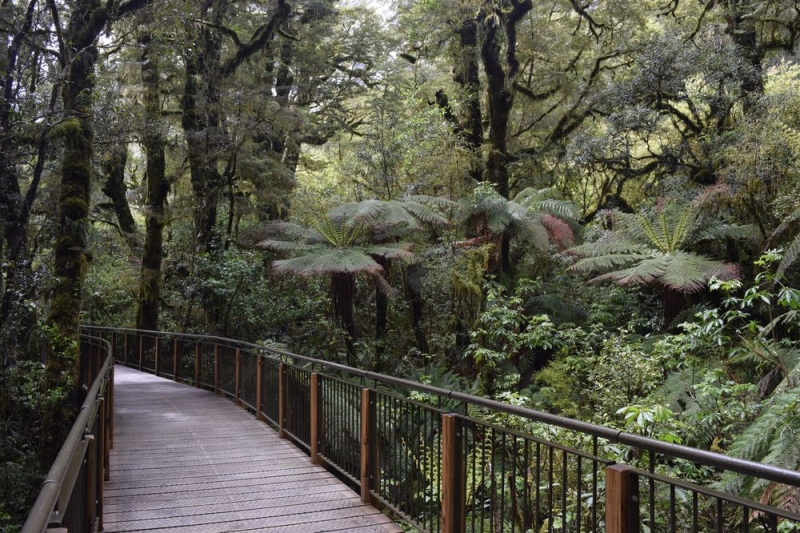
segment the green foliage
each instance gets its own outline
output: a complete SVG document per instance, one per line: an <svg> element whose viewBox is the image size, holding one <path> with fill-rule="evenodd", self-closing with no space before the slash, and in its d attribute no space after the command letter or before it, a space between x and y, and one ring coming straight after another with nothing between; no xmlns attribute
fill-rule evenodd
<svg viewBox="0 0 800 533"><path fill-rule="evenodd" d="M720 193L718 189L701 193L693 203L672 200L660 205L650 217L640 214L631 214L615 211L608 216L613 229L599 241L585 244L572 248L570 252L582 258L572 266L572 270L589 272L610 271L596 277L592 281L611 279L622 285L629 284L647 285L657 283L670 289L684 293L696 292L703 289L712 278L735 279L739 276L737 265L710 259L689 250L704 240L717 238L727 227L716 224L707 214L708 206Z"/></svg>
<svg viewBox="0 0 800 533"><path fill-rule="evenodd" d="M496 283L489 282L485 285L486 298L485 309L479 316L470 334L472 341L464 356L472 359L484 385L484 393L490 395L514 390L518 387L519 375L529 367L537 356L557 347L556 332L555 326L546 315L526 315L523 306L523 297L530 287L522 282L513 295L507 295L505 289Z"/></svg>
<svg viewBox="0 0 800 533"><path fill-rule="evenodd" d="M512 200L504 199L496 190L493 184L483 182L476 186L471 196L461 199L456 220L462 225L479 236L495 238L506 236L514 236L524 243L533 246L538 252L547 252L552 241L562 247L569 247L574 239L574 233L570 223L575 223L577 219L577 210L574 205L558 198L557 192L549 189L545 190L524 189Z"/></svg>
<svg viewBox="0 0 800 533"><path fill-rule="evenodd" d="M90 264L84 285L84 304L82 320L87 323L108 326L126 327L132 324L134 320L135 300L138 288L137 272L133 269L122 248L114 244L109 244L115 253L103 254L98 257Z"/></svg>

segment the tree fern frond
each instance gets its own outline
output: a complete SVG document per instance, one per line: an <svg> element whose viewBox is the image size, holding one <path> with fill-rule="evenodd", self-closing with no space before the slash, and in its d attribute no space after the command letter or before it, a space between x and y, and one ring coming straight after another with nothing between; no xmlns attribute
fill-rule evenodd
<svg viewBox="0 0 800 533"><path fill-rule="evenodd" d="M784 274L787 269L795 262L800 254L800 234L798 234L786 250L777 271L778 274Z"/></svg>
<svg viewBox="0 0 800 533"><path fill-rule="evenodd" d="M534 212L541 212L551 214L567 220L576 220L578 217L579 209L574 203L566 201L560 198L560 194L553 188L537 190L532 188L526 188L516 195L513 201L521 205Z"/></svg>
<svg viewBox="0 0 800 533"><path fill-rule="evenodd" d="M254 247L265 250L284 252L308 251L315 250L316 246L293 241L273 240L268 239L256 243Z"/></svg>
<svg viewBox="0 0 800 533"><path fill-rule="evenodd" d="M615 280L618 284L623 285L632 283L639 284L648 284L662 277L666 270L667 266L666 259L662 256L639 261L635 266L607 273L596 277L591 280L593 282L611 279Z"/></svg>
<svg viewBox="0 0 800 533"><path fill-rule="evenodd" d="M378 273L383 271L382 267L370 256L361 252L344 248L327 249L297 257L273 262L273 266L277 272L291 272L303 276L307 276L337 273L348 273L352 274L365 273Z"/></svg>
<svg viewBox="0 0 800 533"><path fill-rule="evenodd" d="M663 213L660 213L657 219L660 219L660 223L658 228L653 225L644 217L639 215L639 225L650 243L663 253L667 253L671 251L668 232L666 228L666 224Z"/></svg>
<svg viewBox="0 0 800 533"><path fill-rule="evenodd" d="M646 256L636 253L618 253L616 254L607 254L589 257L580 260L568 268L569 270L589 272L627 266L636 262L645 260L652 256Z"/></svg>
<svg viewBox="0 0 800 533"><path fill-rule="evenodd" d="M717 241L725 239L742 240L753 238L757 236L757 228L753 225L738 225L724 224L718 226L714 225L708 226L700 230L694 240L696 242L713 241Z"/></svg>
<svg viewBox="0 0 800 533"><path fill-rule="evenodd" d="M798 208L785 218L777 228L773 232L770 237L770 241L780 236L788 230L797 228L800 224L800 208Z"/></svg>
<svg viewBox="0 0 800 533"><path fill-rule="evenodd" d="M371 224L375 223L380 219L384 209L384 202L374 199L369 199L359 202L351 202L339 205L327 212L327 218L338 221L350 219L362 221L367 224Z"/></svg>
<svg viewBox="0 0 800 533"><path fill-rule="evenodd" d="M574 234L572 228L564 221L550 214L543 214L540 219L541 224L545 227L551 239L558 243L562 248L566 248L572 246L574 239Z"/></svg>
<svg viewBox="0 0 800 533"><path fill-rule="evenodd" d="M609 254L639 254L643 257L652 256L653 251L650 247L617 236L611 235L606 239L573 247L568 250L570 254L579 256L590 257L599 256Z"/></svg>
<svg viewBox="0 0 800 533"><path fill-rule="evenodd" d="M515 220L515 226L517 230L517 235L524 241L530 244L539 251L546 252L549 246L549 236L546 227L537 221L529 217Z"/></svg>
<svg viewBox="0 0 800 533"><path fill-rule="evenodd" d="M667 264L665 273L659 278L662 284L672 289L685 293L697 292L704 289L711 277L728 278L726 263L710 260L698 255L680 252L676 252L665 256Z"/></svg>
<svg viewBox="0 0 800 533"><path fill-rule="evenodd" d="M408 195L403 198L411 201L425 205L432 205L441 209L446 210L457 208L458 203L448 199L436 196L422 195Z"/></svg>
<svg viewBox="0 0 800 533"><path fill-rule="evenodd" d="M423 222L440 227L449 226L450 222L446 217L422 203L415 201L403 201L402 203L403 209L412 215L417 219Z"/></svg>
<svg viewBox="0 0 800 533"><path fill-rule="evenodd" d="M372 245L364 247L362 253L370 255L384 257L388 259L403 259L405 260L414 258L414 254L409 250L407 245L401 243L396 245Z"/></svg>

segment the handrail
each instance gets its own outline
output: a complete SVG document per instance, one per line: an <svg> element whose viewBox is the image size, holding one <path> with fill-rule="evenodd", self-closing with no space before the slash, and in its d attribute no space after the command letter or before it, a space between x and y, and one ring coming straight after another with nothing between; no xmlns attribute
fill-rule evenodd
<svg viewBox="0 0 800 533"><path fill-rule="evenodd" d="M800 514L714 490L667 475L675 458L788 486L800 488L800 472L661 441L536 410L317 359L266 346L220 337L118 328L87 326L84 330L110 340L118 354L116 362L211 390L227 397L277 429L279 435L308 452L312 461L333 471L360 493L362 501L389 509L422 531L505 530L587 531L613 533L632 533L643 523L653 530L691 523L694 531L745 527L749 523L769 523L766 531L777 532L778 524L800 525ZM543 436L560 434L531 425L520 431L490 419L499 415L510 415L522 420L575 432L569 438ZM409 398L410 390L429 395L424 401ZM647 466L646 472L622 463L631 461Z"/></svg>
<svg viewBox="0 0 800 533"><path fill-rule="evenodd" d="M99 415L108 414L100 408L105 399L103 395L112 391L113 352L110 345L107 341L82 335L82 340L103 345L107 355L90 388L71 429L55 460L43 481L41 490L22 529L22 533L41 533L54 523L61 524L84 458L91 448L90 443L95 440L94 447L104 445L105 435L96 435L95 426ZM103 453L108 453L104 448Z"/></svg>
<svg viewBox="0 0 800 533"><path fill-rule="evenodd" d="M420 383L379 373L363 370L332 362L317 359L270 347L223 337L122 328L111 328L95 326L85 326L91 330L136 334L165 335L188 339L229 343L329 369L346 373L366 379L439 396L445 398L555 426L650 451L688 460L702 465L760 477L768 480L800 487L800 472L786 470L774 466L681 445L670 443L532 409L513 405L469 394Z"/></svg>

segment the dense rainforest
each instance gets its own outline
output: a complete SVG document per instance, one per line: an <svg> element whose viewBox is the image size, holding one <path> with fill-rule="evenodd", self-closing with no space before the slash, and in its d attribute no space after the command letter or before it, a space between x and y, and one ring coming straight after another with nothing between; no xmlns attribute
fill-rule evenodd
<svg viewBox="0 0 800 533"><path fill-rule="evenodd" d="M800 205L800 61L800 3L792 0L402 0L371 2L324 0L0 0L0 266L1 416L0 526L12 529L24 518L81 393L77 337L80 323L211 334L280 345L297 353L467 391L640 434L795 469L800 468ZM744 494L800 512L800 493L741 485Z"/></svg>

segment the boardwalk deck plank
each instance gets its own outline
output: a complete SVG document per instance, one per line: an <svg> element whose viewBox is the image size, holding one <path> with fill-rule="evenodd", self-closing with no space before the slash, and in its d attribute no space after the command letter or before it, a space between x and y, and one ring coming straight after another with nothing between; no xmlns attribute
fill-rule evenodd
<svg viewBox="0 0 800 533"><path fill-rule="evenodd" d="M104 530L108 532L222 533L231 531L316 532L351 531L355 533L400 532L400 528L377 510L361 502L358 496L321 467L312 465L307 455L282 439L271 429L231 402L207 392L118 366L115 370L115 422L114 445L111 455L111 476L104 488Z"/></svg>

